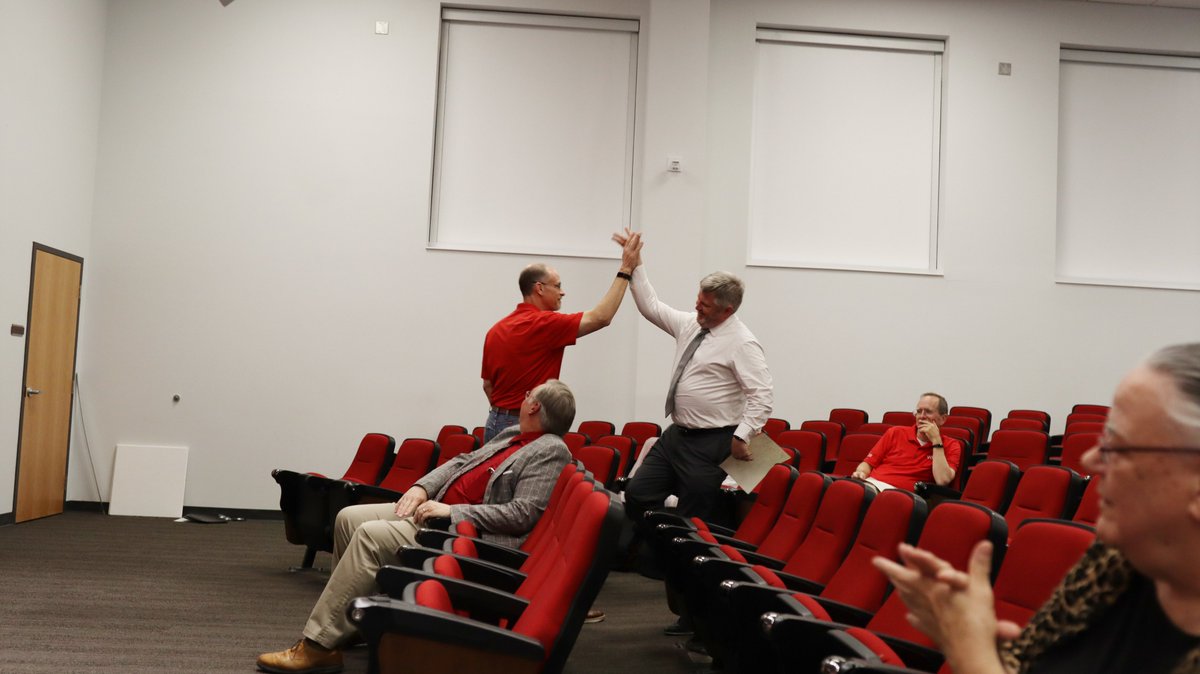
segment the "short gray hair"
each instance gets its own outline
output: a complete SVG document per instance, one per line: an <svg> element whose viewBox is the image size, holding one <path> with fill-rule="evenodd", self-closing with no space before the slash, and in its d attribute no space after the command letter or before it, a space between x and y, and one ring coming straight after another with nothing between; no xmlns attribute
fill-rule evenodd
<svg viewBox="0 0 1200 674"><path fill-rule="evenodd" d="M944 416L948 415L949 411L949 406L945 397L935 392L926 392L921 395L921 398L928 397L935 397L938 401L938 405L937 410L939 415Z"/></svg>
<svg viewBox="0 0 1200 674"><path fill-rule="evenodd" d="M549 272L548 267L542 263L533 263L524 268L519 277L519 289L523 298L532 295L534 287L538 282L542 282L547 276Z"/></svg>
<svg viewBox="0 0 1200 674"><path fill-rule="evenodd" d="M1188 343L1168 346L1158 350L1147 359L1146 366L1169 377L1180 394L1180 402L1171 409L1166 410L1168 416L1178 423L1187 434L1194 435L1200 434L1200 343Z"/></svg>
<svg viewBox="0 0 1200 674"><path fill-rule="evenodd" d="M549 433L560 436L569 431L576 413L576 406L573 394L566 384L557 379L550 379L533 390L530 395L542 405L539 411L539 421L543 431Z"/></svg>
<svg viewBox="0 0 1200 674"><path fill-rule="evenodd" d="M717 271L706 275L700 282L700 292L712 295L718 305L732 307L735 312L740 308L745 290L745 286L742 280L729 272Z"/></svg>

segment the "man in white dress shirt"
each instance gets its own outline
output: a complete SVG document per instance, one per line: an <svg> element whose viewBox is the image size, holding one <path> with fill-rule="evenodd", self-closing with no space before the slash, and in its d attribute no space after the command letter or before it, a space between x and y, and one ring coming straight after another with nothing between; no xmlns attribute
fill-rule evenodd
<svg viewBox="0 0 1200 674"><path fill-rule="evenodd" d="M702 278L694 311L680 311L660 301L650 283L639 253L630 287L638 309L646 319L675 338L676 346L665 409L672 422L650 451L625 490L626 512L636 524L646 510L660 505L668 495L675 494L679 500L678 511L684 516L712 517L725 473L718 465L731 455L744 461L751 458L748 441L761 430L773 408L772 380L761 345L735 314L743 299L744 283L728 272L715 272ZM613 237L621 245L633 234L628 230Z"/></svg>

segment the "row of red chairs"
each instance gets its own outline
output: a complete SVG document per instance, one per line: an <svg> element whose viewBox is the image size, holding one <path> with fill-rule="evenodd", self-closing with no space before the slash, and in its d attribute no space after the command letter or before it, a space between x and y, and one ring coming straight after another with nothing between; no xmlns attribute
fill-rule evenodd
<svg viewBox="0 0 1200 674"><path fill-rule="evenodd" d="M469 434L443 432L437 441L418 438L405 439L397 448L394 437L381 433L369 433L364 436L347 469L340 478L334 479L315 472L304 473L283 469L272 470L272 476L280 488L280 508L284 515L286 539L293 544L305 546L305 552L299 568L311 568L319 551L331 552L333 544L333 524L337 514L342 508L356 504L395 501L423 475L461 453L472 451L479 445L477 439Z"/></svg>
<svg viewBox="0 0 1200 674"><path fill-rule="evenodd" d="M808 421L801 425L802 429L821 422L830 422L841 426L841 436L857 432L882 433L889 427L896 425L907 426L915 424L915 416L912 412L896 411L885 412L880 422L870 424L867 412L853 408L833 408L830 413L828 419ZM971 451L977 451L988 443L991 436L992 414L986 408L967 406L956 406L950 408L946 421L946 426L970 430ZM1047 412L1028 409L1013 409L1000 423L999 430L1038 430L1049 434L1051 418ZM1070 434L1074 423L1104 423L1109 407L1104 405L1076 404L1066 419L1064 436ZM791 429L790 422L781 418L770 418L764 426L764 431L774 439L778 434ZM1095 432L1100 429L1079 427L1088 432ZM829 434L828 427L814 427ZM835 446L830 448L831 455L837 453ZM1062 436L1055 436L1055 441L1060 440Z"/></svg>
<svg viewBox="0 0 1200 674"><path fill-rule="evenodd" d="M574 463L561 473L542 516L519 550L485 543L468 523L460 523L453 532L426 528L417 534L418 545L399 550L401 566L384 566L375 577L385 596L356 598L346 611L369 643L371 670L387 674L420 670L439 671L500 671L561 672L589 609L606 578L624 514L614 497Z"/></svg>
<svg viewBox="0 0 1200 674"><path fill-rule="evenodd" d="M647 514L654 524L655 546L665 561L669 603L688 612L698 637L727 671L812 671L824 656L839 650L826 647L831 630L839 629L846 634L832 639L850 654L860 654L850 646L865 643L879 653L885 648L898 653L891 662L917 664L930 671L940 666L940 656L930 648L932 643L908 624L898 595L887 596L887 581L869 562L877 553L894 558L898 542L915 542L963 570L973 543L984 538L993 541L996 565L1006 559L996 583L997 604L1022 596L1023 613L1006 609L1002 616L1020 622L1027 619L1091 542L1090 527L1054 520L1022 518L1009 542L1009 523L987 507L962 501L945 501L928 512L925 500L909 492L894 489L879 493L867 483L810 472L797 476L789 466L774 467L752 510L761 510L733 532L659 513ZM764 643L765 633L774 644Z"/></svg>

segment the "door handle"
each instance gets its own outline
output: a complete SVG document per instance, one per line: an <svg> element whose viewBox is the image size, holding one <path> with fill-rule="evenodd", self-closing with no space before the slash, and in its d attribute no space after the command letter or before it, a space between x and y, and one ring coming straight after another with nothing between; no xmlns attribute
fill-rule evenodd
<svg viewBox="0 0 1200 674"><path fill-rule="evenodd" d="M42 391L38 389L30 388L27 387L26 392L26 397L30 397L34 395L38 395L42 393Z"/></svg>

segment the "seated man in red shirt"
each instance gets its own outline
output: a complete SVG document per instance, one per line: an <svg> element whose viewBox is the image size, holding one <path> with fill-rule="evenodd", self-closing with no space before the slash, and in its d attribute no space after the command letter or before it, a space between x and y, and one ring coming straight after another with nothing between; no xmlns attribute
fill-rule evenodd
<svg viewBox="0 0 1200 674"><path fill-rule="evenodd" d="M852 477L869 481L881 489L896 488L912 490L917 481L935 482L939 485L947 485L954 479L962 451L961 443L952 438L942 438L940 431L948 411L948 403L944 397L935 393L924 393L916 406L916 426L896 426L887 431L853 473Z"/></svg>
<svg viewBox="0 0 1200 674"><path fill-rule="evenodd" d="M378 593L374 577L381 566L398 563L397 550L404 545L413 545L418 527L429 518L449 518L453 524L465 520L476 524L484 539L515 547L521 543L545 509L555 482L571 457L560 435L569 430L575 415L575 401L569 387L553 378L528 393L520 406L519 425L507 429L482 448L456 457L419 479L397 503L359 505L340 510L335 523L334 566L330 578L303 631L303 638L288 650L262 654L257 661L258 669L269 672L329 673L342 671L341 648L356 631L346 616L345 607L353 598Z"/></svg>

